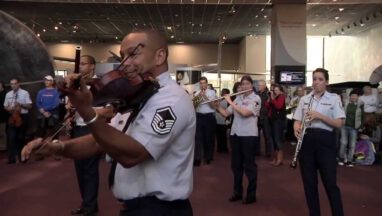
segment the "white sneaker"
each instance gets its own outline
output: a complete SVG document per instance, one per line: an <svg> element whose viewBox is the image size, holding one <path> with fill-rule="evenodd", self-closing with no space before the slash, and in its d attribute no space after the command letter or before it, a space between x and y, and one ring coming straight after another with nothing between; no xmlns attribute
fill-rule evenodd
<svg viewBox="0 0 382 216"><path fill-rule="evenodd" d="M344 166L346 164L342 161L339 161L338 164L340 166Z"/></svg>
<svg viewBox="0 0 382 216"><path fill-rule="evenodd" d="M354 164L352 162L348 162L347 164L346 162L346 167L350 167L350 168L354 167Z"/></svg>

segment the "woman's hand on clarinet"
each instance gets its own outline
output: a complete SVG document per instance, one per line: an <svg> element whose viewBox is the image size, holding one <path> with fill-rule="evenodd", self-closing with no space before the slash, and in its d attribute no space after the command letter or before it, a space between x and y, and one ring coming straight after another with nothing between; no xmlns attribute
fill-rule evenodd
<svg viewBox="0 0 382 216"><path fill-rule="evenodd" d="M38 138L31 141L26 145L24 147L21 152L21 158L22 162L25 162L30 159L30 157L34 154L44 156L49 156L57 153L62 150L62 145L64 144L59 141L53 140L55 141L49 140L45 140L41 138Z"/></svg>
<svg viewBox="0 0 382 216"><path fill-rule="evenodd" d="M301 127L301 126L297 127L294 127L294 134L297 139L300 139L302 130Z"/></svg>
<svg viewBox="0 0 382 216"><path fill-rule="evenodd" d="M306 119L308 122L313 120L317 120L321 119L321 114L318 112L314 111L310 111L306 113L307 117L306 115Z"/></svg>

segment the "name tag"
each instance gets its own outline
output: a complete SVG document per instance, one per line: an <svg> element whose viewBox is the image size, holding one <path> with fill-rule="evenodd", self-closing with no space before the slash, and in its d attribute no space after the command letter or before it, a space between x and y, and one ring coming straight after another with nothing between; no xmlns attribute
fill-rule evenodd
<svg viewBox="0 0 382 216"><path fill-rule="evenodd" d="M320 103L320 105L329 106L333 105L332 104L326 103Z"/></svg>

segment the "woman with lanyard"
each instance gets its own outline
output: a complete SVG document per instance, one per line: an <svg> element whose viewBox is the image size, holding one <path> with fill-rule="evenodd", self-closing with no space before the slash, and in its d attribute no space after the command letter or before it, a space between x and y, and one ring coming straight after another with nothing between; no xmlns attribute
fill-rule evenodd
<svg viewBox="0 0 382 216"><path fill-rule="evenodd" d="M336 143L335 136L333 132L333 128L341 128L344 123L345 114L342 105L340 97L336 94L327 92L326 89L329 79L328 71L318 67L313 73L313 91L309 94L301 98L293 117L295 119L294 126L294 131L295 135L298 139L303 136L303 142L300 151L299 157L300 169L304 187L305 195L309 210L310 216L320 215L320 209L318 189L318 178L317 171L319 171L326 192L330 202L332 215L336 216L340 216L344 215L341 197L341 193L336 181ZM304 114L306 120L305 125L306 129L303 135L301 126Z"/></svg>
<svg viewBox="0 0 382 216"><path fill-rule="evenodd" d="M225 118L233 114L234 118L231 129L230 140L232 148L231 166L234 176L234 193L228 200L232 202L242 200L243 188L242 176L244 171L248 179L247 195L242 204L248 204L256 202L257 172L257 166L255 162L255 146L258 145L258 130L257 125L258 117L261 105L261 98L252 91L247 92L237 96L233 102L228 94L224 96L229 105L228 109L221 108L217 102L217 109ZM253 82L250 76L246 75L241 78L241 91L253 89Z"/></svg>

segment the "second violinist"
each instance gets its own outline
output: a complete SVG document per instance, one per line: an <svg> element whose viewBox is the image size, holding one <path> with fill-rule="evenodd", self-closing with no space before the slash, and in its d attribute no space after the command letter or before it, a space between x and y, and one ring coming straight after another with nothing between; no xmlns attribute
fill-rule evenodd
<svg viewBox="0 0 382 216"><path fill-rule="evenodd" d="M4 107L10 114L10 118L8 121L7 137L8 143L8 163L11 164L16 163L17 156L20 162L20 153L25 143L25 139L28 125L28 115L29 111L32 107L32 102L29 93L25 90L20 87L19 80L15 78L10 80L10 85L12 90L7 93L5 97L4 103Z"/></svg>

